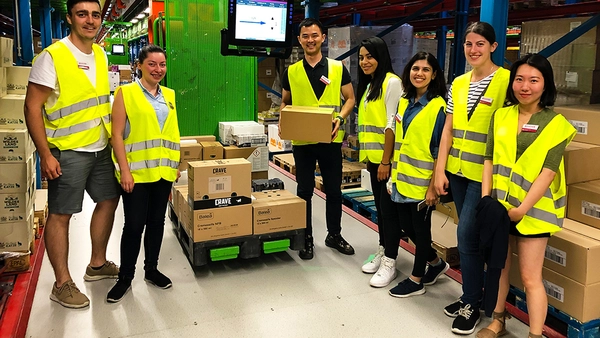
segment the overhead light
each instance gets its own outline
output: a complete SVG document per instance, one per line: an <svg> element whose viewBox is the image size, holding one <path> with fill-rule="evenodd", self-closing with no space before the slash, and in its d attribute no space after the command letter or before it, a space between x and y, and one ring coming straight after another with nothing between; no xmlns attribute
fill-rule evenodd
<svg viewBox="0 0 600 338"><path fill-rule="evenodd" d="M141 13L139 14L138 14L136 18L139 19L143 19L145 17L145 13Z"/></svg>
<svg viewBox="0 0 600 338"><path fill-rule="evenodd" d="M144 10L144 14L145 12L146 14L150 13L150 7L148 7Z"/></svg>
<svg viewBox="0 0 600 338"><path fill-rule="evenodd" d="M134 18L129 21L133 24L136 24L139 20L136 18Z"/></svg>

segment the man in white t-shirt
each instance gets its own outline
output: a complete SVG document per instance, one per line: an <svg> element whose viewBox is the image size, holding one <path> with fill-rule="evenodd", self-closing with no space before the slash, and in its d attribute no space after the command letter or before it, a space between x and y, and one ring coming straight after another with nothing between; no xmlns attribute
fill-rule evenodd
<svg viewBox="0 0 600 338"><path fill-rule="evenodd" d="M67 0L67 21L71 26L71 33L65 38L48 47L37 57L31 70L25 102L25 115L27 126L40 156L41 174L48 179L48 200L49 214L44 233L47 254L54 270L56 281L53 286L50 299L68 308L81 308L89 305L89 300L77 287L71 277L68 266L69 226L71 216L81 211L85 190L97 204L92 216L90 228L92 247L91 258L83 280L92 281L108 278L117 278L119 269L114 263L106 259L106 250L114 220L114 214L121 193L115 177L108 140L110 136L110 110L107 59L105 53L94 41L101 24L101 10L98 0Z"/></svg>

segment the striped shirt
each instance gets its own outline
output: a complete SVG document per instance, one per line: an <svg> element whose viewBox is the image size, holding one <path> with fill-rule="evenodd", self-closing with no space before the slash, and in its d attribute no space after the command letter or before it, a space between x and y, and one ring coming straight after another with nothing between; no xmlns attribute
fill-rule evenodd
<svg viewBox="0 0 600 338"><path fill-rule="evenodd" d="M467 114L472 110L477 100L481 95L483 91L487 88L493 77L495 73L494 71L493 73L489 75L483 79L477 82L470 82L468 98L467 109ZM448 92L448 99L446 113L449 114L453 114L453 111L452 86Z"/></svg>

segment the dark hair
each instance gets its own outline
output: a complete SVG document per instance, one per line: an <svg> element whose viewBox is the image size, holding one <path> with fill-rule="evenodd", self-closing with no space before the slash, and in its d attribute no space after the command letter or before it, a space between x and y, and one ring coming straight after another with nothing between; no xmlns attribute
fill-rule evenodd
<svg viewBox="0 0 600 338"><path fill-rule="evenodd" d="M299 23L298 28L298 32L300 32L301 28L304 27L309 27L313 25L316 25L320 30L323 35L325 32L324 26L322 24L319 20L312 18L305 18Z"/></svg>
<svg viewBox="0 0 600 338"><path fill-rule="evenodd" d="M148 56L148 54L153 53L162 53L165 57L166 58L166 52L160 47L156 45L151 44L143 47L140 51L138 57L139 62L141 65Z"/></svg>
<svg viewBox="0 0 600 338"><path fill-rule="evenodd" d="M491 44L496 43L496 35L493 26L486 22L482 22L473 22L468 25L465 31L463 38L463 43L466 39L466 36L470 33L474 33L482 36Z"/></svg>
<svg viewBox="0 0 600 338"><path fill-rule="evenodd" d="M362 41L358 49L360 54L360 47L364 47L378 63L378 64L373 77L364 73L359 65L357 72L358 72L358 81L357 90L358 106L360 106L364 94L369 83L371 83L371 88L366 101L373 101L383 96L382 89L383 83L386 77L387 73L394 73L388 48L384 40L378 37L371 37Z"/></svg>
<svg viewBox="0 0 600 338"><path fill-rule="evenodd" d="M434 74L435 76L428 85L427 92L427 99L430 100L440 95L445 100L447 91L443 70L441 68L437 60L431 53L425 52L418 52L409 60L404 69L402 77L402 84L405 92L404 97L407 98L411 98L416 97L416 89L410 80L410 76L411 70L415 62L421 60L426 60L428 64L432 67L432 78Z"/></svg>
<svg viewBox="0 0 600 338"><path fill-rule="evenodd" d="M100 8L102 8L101 4L100 4L99 0L68 0L67 3L67 15L72 15L71 11L74 6L79 3L84 2L92 2L97 3Z"/></svg>
<svg viewBox="0 0 600 338"><path fill-rule="evenodd" d="M509 85L507 89L507 94L506 96L507 100L513 104L518 104L519 102L514 93L512 86L516 76L517 71L519 67L526 64L538 70L542 74L544 81L544 90L540 98L539 107L544 108L554 105L557 96L557 92L554 80L553 71L552 67L548 60L543 56L539 54L528 54L512 64L510 71Z"/></svg>

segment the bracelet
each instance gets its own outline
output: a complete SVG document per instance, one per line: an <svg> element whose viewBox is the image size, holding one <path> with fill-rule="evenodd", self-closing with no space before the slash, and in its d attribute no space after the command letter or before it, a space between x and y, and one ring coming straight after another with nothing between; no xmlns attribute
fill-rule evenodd
<svg viewBox="0 0 600 338"><path fill-rule="evenodd" d="M389 166L391 163L392 162L388 163L382 163L381 161L380 165Z"/></svg>
<svg viewBox="0 0 600 338"><path fill-rule="evenodd" d="M335 117L340 120L340 125L344 125L345 121L345 119L339 115Z"/></svg>

